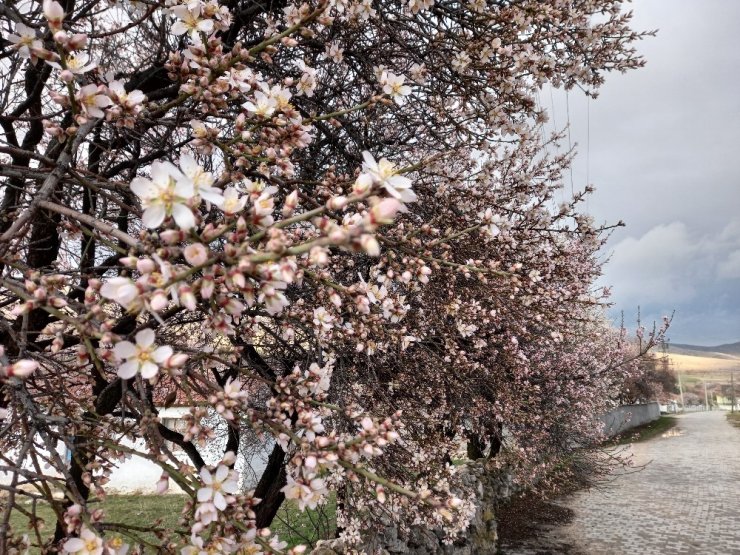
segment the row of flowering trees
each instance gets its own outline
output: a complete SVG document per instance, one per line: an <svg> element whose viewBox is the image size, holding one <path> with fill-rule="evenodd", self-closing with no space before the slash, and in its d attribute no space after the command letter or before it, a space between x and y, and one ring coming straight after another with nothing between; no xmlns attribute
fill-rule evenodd
<svg viewBox="0 0 740 555"><path fill-rule="evenodd" d="M632 45L638 38L617 0L325 0L258 2L243 0L8 0L0 6L1 203L0 208L0 360L0 470L13 478L1 487L0 552L19 550L30 544L67 553L123 553L148 530L123 522L114 523L87 501L105 495L107 476L123 456L144 457L161 467L160 492L174 482L188 495L181 528L160 538L165 553L286 552L286 546L268 528L286 497L303 509L325 502L331 491L339 497L339 530L350 542L387 514L403 527L419 524L443 528L451 539L468 525L473 491L462 494L450 461L464 439L493 456L507 442L506 461L520 469L522 480L535 479L573 445L594 436L589 416L601 409L640 355L603 318L604 293L595 288L604 229L578 210L589 189L564 200L561 177L571 158L542 132L547 116L536 100L541 86L579 87L593 96L607 72L641 66ZM273 449L254 491L240 492L234 462L248 428ZM167 428L156 415L165 398L193 407L184 433ZM228 428L226 446L213 466L204 458L213 410ZM58 517L53 538L43 536L34 511L44 501ZM9 526L13 510L30 517L30 531ZM145 440L145 449L126 447L123 438ZM55 449L62 443L72 455L68 463ZM188 455L183 464L171 446Z"/></svg>

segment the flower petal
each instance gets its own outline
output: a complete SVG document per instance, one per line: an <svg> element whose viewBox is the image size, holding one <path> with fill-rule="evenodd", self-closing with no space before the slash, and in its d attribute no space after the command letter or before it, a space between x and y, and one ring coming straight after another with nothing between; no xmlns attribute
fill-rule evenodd
<svg viewBox="0 0 740 555"><path fill-rule="evenodd" d="M196 226L195 218L191 210L187 206L180 204L175 204L172 209L172 214L175 221L182 230L188 230Z"/></svg>
<svg viewBox="0 0 740 555"><path fill-rule="evenodd" d="M157 189L149 179L144 178L140 177L135 177L132 181L130 185L130 190L139 197L143 199L147 199L157 195Z"/></svg>
<svg viewBox="0 0 740 555"><path fill-rule="evenodd" d="M147 228L152 229L159 227L164 220L166 214L164 206L160 205L154 205L145 210L142 217L142 222Z"/></svg>
<svg viewBox="0 0 740 555"><path fill-rule="evenodd" d="M203 503L208 501L212 498L213 494L213 489L209 487L204 488L200 488L197 493L197 498L199 502Z"/></svg>
<svg viewBox="0 0 740 555"><path fill-rule="evenodd" d="M70 553L75 553L81 551L85 548L85 543L82 539L78 538L69 538L63 545L63 551Z"/></svg>
<svg viewBox="0 0 740 555"><path fill-rule="evenodd" d="M154 342L156 336L154 331L148 328L139 331L135 336L137 345L143 347L147 347L151 346Z"/></svg>
<svg viewBox="0 0 740 555"><path fill-rule="evenodd" d="M152 180L157 186L169 186L170 178L171 178L177 181L185 177L176 166L170 162L166 161L157 161L152 164L151 172Z"/></svg>
<svg viewBox="0 0 740 555"><path fill-rule="evenodd" d="M199 166L197 162L193 156L187 153L183 153L180 157L179 164L182 171L186 175L190 177L194 176L199 168Z"/></svg>
<svg viewBox="0 0 740 555"><path fill-rule="evenodd" d="M212 203L220 208L224 202L224 196L222 196L221 192L218 188L210 186L201 186L198 191L200 196L204 200Z"/></svg>
<svg viewBox="0 0 740 555"><path fill-rule="evenodd" d="M156 349L152 354L152 359L158 363L162 363L168 359L169 357L173 355L173 349L169 346L163 346Z"/></svg>
<svg viewBox="0 0 740 555"><path fill-rule="evenodd" d="M377 163L372 154L368 151L363 151L362 154L363 159L368 168L377 167Z"/></svg>
<svg viewBox="0 0 740 555"><path fill-rule="evenodd" d="M170 30L174 35L181 35L186 33L188 29L182 21L178 21L173 24L173 25Z"/></svg>
<svg viewBox="0 0 740 555"><path fill-rule="evenodd" d="M128 361L120 366L117 371L117 375L123 379L128 379L133 378L136 374L138 370L139 364L135 361Z"/></svg>
<svg viewBox="0 0 740 555"><path fill-rule="evenodd" d="M178 197L185 199L189 199L195 196L195 187L193 182L189 177L184 177L178 180L174 188L174 194Z"/></svg>
<svg viewBox="0 0 740 555"><path fill-rule="evenodd" d="M114 348L114 353L117 358L121 359L125 359L133 357L136 353L136 349L133 343L127 341L123 341L116 344Z"/></svg>
<svg viewBox="0 0 740 555"><path fill-rule="evenodd" d="M145 362L141 367L140 373L144 379L150 379L154 377L158 374L159 368L155 363L149 362Z"/></svg>
<svg viewBox="0 0 740 555"><path fill-rule="evenodd" d="M225 492L231 494L235 494L238 490L238 485L237 481L233 480L230 480L223 483L221 489Z"/></svg>

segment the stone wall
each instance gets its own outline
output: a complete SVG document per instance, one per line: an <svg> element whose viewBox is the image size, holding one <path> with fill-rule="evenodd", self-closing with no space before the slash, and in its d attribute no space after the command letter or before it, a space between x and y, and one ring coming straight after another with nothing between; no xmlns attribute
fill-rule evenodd
<svg viewBox="0 0 740 555"><path fill-rule="evenodd" d="M396 525L389 519L378 523L378 529L363 537L362 547L347 548L340 539L320 541L310 555L344 555L350 553L360 553L370 555L495 555L497 551L497 527L493 509L518 491L509 472L499 470L493 471L482 462L469 462L460 472L461 480L466 490L476 492L476 512L466 532L452 546L442 543L443 533L439 530L431 530L421 527L413 527L408 537L402 537ZM598 419L603 423L605 432L609 437L657 419L660 415L658 402L638 405L628 405L617 407Z"/></svg>
<svg viewBox="0 0 740 555"><path fill-rule="evenodd" d="M495 555L497 551L497 532L493 509L497 502L510 497L515 491L510 474L502 471L493 472L480 462L468 463L461 471L461 479L465 487L477 492L476 501L477 510L465 534L450 546L442 542L443 534L438 530L431 530L420 527L413 527L408 538L400 537L398 529L390 520L380 523L379 529L364 539L360 552L371 555ZM341 540L326 540L319 543L310 555L341 555L358 552L345 547Z"/></svg>
<svg viewBox="0 0 740 555"><path fill-rule="evenodd" d="M604 424L604 433L609 437L622 433L632 428L657 420L660 416L660 408L657 402L644 403L646 404L626 405L616 407L598 419Z"/></svg>

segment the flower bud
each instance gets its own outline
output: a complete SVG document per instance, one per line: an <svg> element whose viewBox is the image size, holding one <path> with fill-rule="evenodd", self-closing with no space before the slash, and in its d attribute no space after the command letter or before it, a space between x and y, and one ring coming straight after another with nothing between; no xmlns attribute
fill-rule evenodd
<svg viewBox="0 0 740 555"><path fill-rule="evenodd" d="M209 299L212 295L214 291L215 285L214 281L213 276L206 275L202 279L200 283L200 294L203 299Z"/></svg>
<svg viewBox="0 0 740 555"><path fill-rule="evenodd" d="M169 298L164 291L159 290L155 291L150 300L150 307L153 311L158 312L162 311L168 306L169 302Z"/></svg>
<svg viewBox="0 0 740 555"><path fill-rule="evenodd" d="M53 34L53 37L56 43L65 44L68 40L68 34L63 30L59 30Z"/></svg>
<svg viewBox="0 0 740 555"><path fill-rule="evenodd" d="M49 24L49 28L53 31L62 31L62 24L65 14L61 5L57 2L53 0L44 0L43 5L43 13Z"/></svg>
<svg viewBox="0 0 740 555"><path fill-rule="evenodd" d="M165 362L164 366L167 368L177 368L181 367L185 364L188 359L188 355L184 353L176 353L168 358Z"/></svg>
<svg viewBox="0 0 740 555"><path fill-rule="evenodd" d="M68 43L68 47L72 50L78 50L84 48L87 44L88 40L88 36L83 33L76 33L69 39Z"/></svg>
<svg viewBox="0 0 740 555"><path fill-rule="evenodd" d="M169 477L167 473L163 473L160 478L156 485L156 490L157 494L164 494L168 490L169 486Z"/></svg>
<svg viewBox="0 0 740 555"><path fill-rule="evenodd" d="M370 211L371 222L377 225L391 223L402 206L400 202L394 198L384 198L372 207Z"/></svg>
<svg viewBox="0 0 740 555"><path fill-rule="evenodd" d="M165 230L159 234L160 239L166 244L171 245L178 243L184 239L184 233L180 230Z"/></svg>
<svg viewBox="0 0 740 555"><path fill-rule="evenodd" d="M294 211L297 206L298 202L298 192L299 191L295 190L286 197L283 208L282 213L283 217L289 217Z"/></svg>
<svg viewBox="0 0 740 555"><path fill-rule="evenodd" d="M190 311L194 311L197 306L197 301L192 289L189 285L181 285L178 289L178 293L179 297L180 305L184 307Z"/></svg>
<svg viewBox="0 0 740 555"><path fill-rule="evenodd" d="M143 274L148 274L153 272L156 268L156 264L153 260L145 258L146 259L139 259L136 263L136 267L139 272Z"/></svg>
<svg viewBox="0 0 740 555"><path fill-rule="evenodd" d="M138 258L133 256L128 256L119 259L119 262L126 267L130 269L136 268L137 262L138 262Z"/></svg>
<svg viewBox="0 0 740 555"><path fill-rule="evenodd" d="M183 250L183 255L186 261L192 266L199 266L207 262L208 258L208 253L206 247L200 243L194 243L186 246Z"/></svg>
<svg viewBox="0 0 740 555"><path fill-rule="evenodd" d="M55 308L62 308L68 305L67 301L65 299L58 297L52 297L50 300L50 305Z"/></svg>
<svg viewBox="0 0 740 555"><path fill-rule="evenodd" d="M336 197L332 197L327 201L326 205L329 210L340 210L346 206L347 202L347 197L343 196Z"/></svg>
<svg viewBox="0 0 740 555"><path fill-rule="evenodd" d="M353 193L356 195L361 195L367 192L371 189L373 182L372 176L368 174L363 173L358 176L353 186Z"/></svg>
<svg viewBox="0 0 740 555"><path fill-rule="evenodd" d="M331 231L328 236L332 243L340 245L347 241L348 237L346 230L341 227L337 227Z"/></svg>
<svg viewBox="0 0 740 555"><path fill-rule="evenodd" d="M380 247L378 242L374 236L369 234L363 234L360 239L360 243L363 250L370 256L376 257L380 255Z"/></svg>
<svg viewBox="0 0 740 555"><path fill-rule="evenodd" d="M8 373L8 377L16 377L20 379L24 379L31 375L38 367L38 363L35 361L27 359L21 359L10 366Z"/></svg>

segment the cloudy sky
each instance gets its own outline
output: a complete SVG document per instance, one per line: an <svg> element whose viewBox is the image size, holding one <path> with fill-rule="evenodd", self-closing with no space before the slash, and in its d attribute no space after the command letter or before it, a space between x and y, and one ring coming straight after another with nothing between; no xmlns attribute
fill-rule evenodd
<svg viewBox="0 0 740 555"><path fill-rule="evenodd" d="M598 99L589 101L579 92L542 94L541 104L554 110L553 124L561 127L571 121L571 141L578 144L579 155L573 171L574 186L581 189L588 179L598 188L587 207L598 221L614 222L621 219L628 225L615 231L604 254L611 258L605 268L604 282L613 285L614 316L623 310L627 321L633 320L640 305L644 321L657 319L676 310L669 336L672 342L710 345L740 341L740 51L737 34L740 19L740 1L733 0L634 0L634 29L659 29L656 37L643 40L638 47L647 60L646 68L625 74L609 75Z"/></svg>

